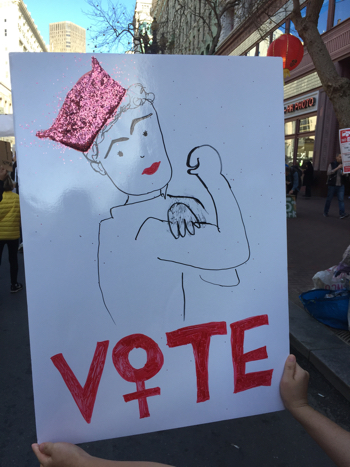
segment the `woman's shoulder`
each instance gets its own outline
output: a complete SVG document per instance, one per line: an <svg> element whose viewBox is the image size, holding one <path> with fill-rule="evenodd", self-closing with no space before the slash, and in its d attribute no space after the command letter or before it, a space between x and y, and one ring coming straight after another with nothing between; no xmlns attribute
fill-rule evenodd
<svg viewBox="0 0 350 467"><path fill-rule="evenodd" d="M3 200L12 200L19 201L19 196L18 194L11 191L4 191L3 194Z"/></svg>

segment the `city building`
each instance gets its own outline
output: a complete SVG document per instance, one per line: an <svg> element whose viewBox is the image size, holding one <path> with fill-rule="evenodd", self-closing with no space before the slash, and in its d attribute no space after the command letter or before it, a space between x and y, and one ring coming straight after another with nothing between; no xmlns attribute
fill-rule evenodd
<svg viewBox="0 0 350 467"><path fill-rule="evenodd" d="M284 93L285 141L285 155L288 163L297 163L301 165L308 160L312 161L315 171L314 194L326 195L326 172L329 164L339 150L338 123L331 104L323 88L310 56L305 48L302 62L291 72L291 76L285 80ZM221 42L217 50L218 55L228 55L265 56L270 43L280 35L284 33L290 33L299 37L290 17L293 6L292 0L286 1L277 0L271 3L275 5L274 12L268 17L264 15L265 11L263 7L252 15L231 24L231 30ZM319 16L318 29L340 76L350 78L350 0L344 0L340 2L333 0L325 0ZM306 14L306 1L301 10L302 16Z"/></svg>
<svg viewBox="0 0 350 467"><path fill-rule="evenodd" d="M208 54L212 44L218 31L215 23L213 11L205 0L200 0L192 2L179 3L177 0L153 0L152 4L151 13L152 17L157 19L158 27L158 41L163 35L163 42L166 42L165 53L176 54ZM221 2L214 2L216 11L220 14L225 1ZM228 11L222 17L222 23L229 24L230 11ZM217 35L222 39L225 30Z"/></svg>
<svg viewBox="0 0 350 467"><path fill-rule="evenodd" d="M9 52L48 52L47 47L30 14L22 0L0 0L0 38L0 114L12 114L11 82L10 75ZM13 138L0 138L9 141L13 143Z"/></svg>
<svg viewBox="0 0 350 467"><path fill-rule="evenodd" d="M49 27L50 41L50 52L63 52L86 53L86 30L83 28L73 23L68 21L63 21L65 22L50 23Z"/></svg>
<svg viewBox="0 0 350 467"><path fill-rule="evenodd" d="M143 52L142 48L142 44L139 38L139 34L143 35L147 32L151 36L150 24L152 23L153 19L150 12L152 5L152 0L143 0L145 1L136 0L134 15L133 22L134 20L134 32L135 30L134 39L134 53L139 53Z"/></svg>

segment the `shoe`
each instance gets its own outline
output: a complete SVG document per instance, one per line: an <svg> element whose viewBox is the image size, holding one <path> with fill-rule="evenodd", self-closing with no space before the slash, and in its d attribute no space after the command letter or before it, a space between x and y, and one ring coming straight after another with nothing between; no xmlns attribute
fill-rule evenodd
<svg viewBox="0 0 350 467"><path fill-rule="evenodd" d="M327 213L323 213L324 218L325 217L328 217L328 214Z"/></svg>
<svg viewBox="0 0 350 467"><path fill-rule="evenodd" d="M23 284L17 283L13 285L11 285L11 293L16 293L21 290L22 290L23 286L21 285Z"/></svg>
<svg viewBox="0 0 350 467"><path fill-rule="evenodd" d="M349 217L349 214L345 214L343 215L342 215L338 218L343 219Z"/></svg>

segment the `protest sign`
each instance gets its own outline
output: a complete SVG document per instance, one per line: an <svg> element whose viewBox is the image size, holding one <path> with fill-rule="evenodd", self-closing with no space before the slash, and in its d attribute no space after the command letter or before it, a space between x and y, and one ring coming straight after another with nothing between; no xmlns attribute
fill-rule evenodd
<svg viewBox="0 0 350 467"><path fill-rule="evenodd" d="M38 440L81 442L116 437L246 416L282 409L278 384L289 348L288 335L287 286L282 66L279 58L177 56L146 56L99 54L23 54L10 55L16 139L21 187L21 200L36 421Z"/></svg>
<svg viewBox="0 0 350 467"><path fill-rule="evenodd" d="M350 128L346 128L348 129L340 129L339 132L340 150L341 150L343 169L343 173L350 173Z"/></svg>
<svg viewBox="0 0 350 467"><path fill-rule="evenodd" d="M12 165L12 157L11 146L9 142L1 141L0 142L0 167L4 167L7 171L11 171L13 170Z"/></svg>

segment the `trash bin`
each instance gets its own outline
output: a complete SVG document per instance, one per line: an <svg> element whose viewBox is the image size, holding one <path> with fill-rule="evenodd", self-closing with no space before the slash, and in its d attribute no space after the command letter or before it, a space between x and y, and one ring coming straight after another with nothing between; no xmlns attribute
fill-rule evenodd
<svg viewBox="0 0 350 467"><path fill-rule="evenodd" d="M325 295L334 294L332 291L324 289L314 289L300 295L299 297L305 308L314 318L322 323L327 325L336 329L348 330L348 314L350 291L345 289L341 291L336 292L334 297L328 299Z"/></svg>

